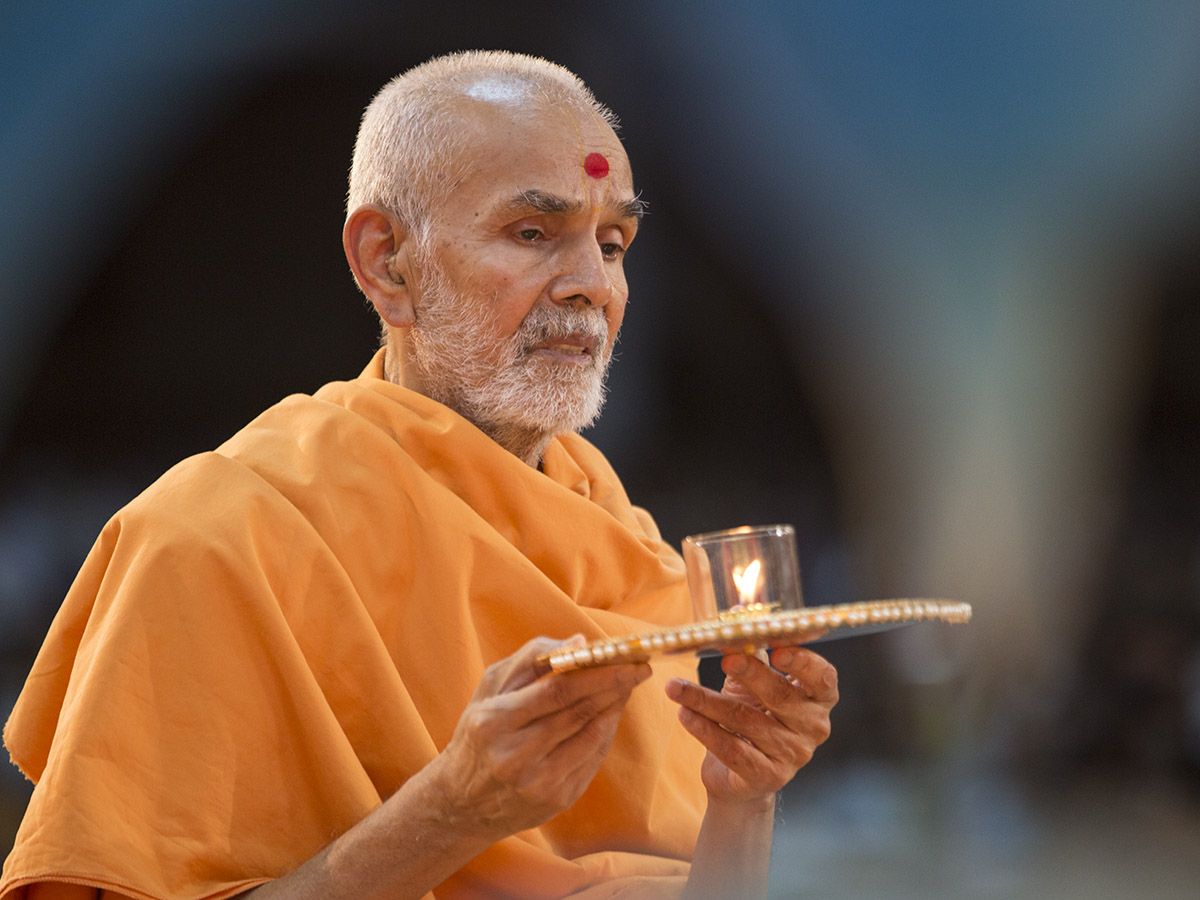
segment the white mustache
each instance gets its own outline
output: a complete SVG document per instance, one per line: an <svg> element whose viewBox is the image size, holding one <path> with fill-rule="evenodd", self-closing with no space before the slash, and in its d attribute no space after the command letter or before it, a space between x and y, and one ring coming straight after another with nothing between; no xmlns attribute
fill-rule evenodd
<svg viewBox="0 0 1200 900"><path fill-rule="evenodd" d="M605 347L608 339L607 321L602 310L583 311L539 306L531 310L517 331L518 345L524 352L538 344L582 335L591 342L593 351Z"/></svg>

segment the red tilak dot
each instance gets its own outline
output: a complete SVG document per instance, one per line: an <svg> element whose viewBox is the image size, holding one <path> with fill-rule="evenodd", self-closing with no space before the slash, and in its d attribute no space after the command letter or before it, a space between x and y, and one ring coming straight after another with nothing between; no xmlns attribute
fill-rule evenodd
<svg viewBox="0 0 1200 900"><path fill-rule="evenodd" d="M607 176L609 172L609 164L607 159L602 154L593 152L588 154L585 158L584 163L584 168L587 175L598 179Z"/></svg>

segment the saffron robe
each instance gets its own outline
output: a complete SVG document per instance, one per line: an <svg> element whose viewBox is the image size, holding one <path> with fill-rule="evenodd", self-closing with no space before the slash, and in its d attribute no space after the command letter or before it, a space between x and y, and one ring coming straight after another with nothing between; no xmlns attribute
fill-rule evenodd
<svg viewBox="0 0 1200 900"><path fill-rule="evenodd" d="M52 626L3 735L13 760L37 786L0 880L0 900L35 882L86 884L140 898L223 898L289 872L366 815L444 748L485 667L537 635L597 639L687 621L691 614L681 558L663 542L649 516L633 506L601 453L576 434L552 440L539 473L446 407L382 379L382 350L359 378L282 400L219 448L178 463L104 527ZM544 824L494 845L433 892L441 897L552 897L579 892L678 891L687 870L705 804L698 773L703 750L680 726L662 687L670 676L694 677L694 658L656 660L654 678L634 691L603 767L577 804Z"/></svg>

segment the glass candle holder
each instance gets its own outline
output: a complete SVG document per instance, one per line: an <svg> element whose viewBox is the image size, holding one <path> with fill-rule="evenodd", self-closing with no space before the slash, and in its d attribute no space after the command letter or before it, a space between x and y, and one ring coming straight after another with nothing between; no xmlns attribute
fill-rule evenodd
<svg viewBox="0 0 1200 900"><path fill-rule="evenodd" d="M715 618L734 618L763 612L796 609L803 605L794 529L791 525L770 525L766 526L748 526L687 536L682 545L689 588L697 621Z"/></svg>

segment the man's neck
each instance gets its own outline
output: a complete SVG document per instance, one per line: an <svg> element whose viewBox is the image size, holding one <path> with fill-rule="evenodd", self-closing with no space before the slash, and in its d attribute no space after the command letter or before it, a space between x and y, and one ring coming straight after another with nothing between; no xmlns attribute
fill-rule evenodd
<svg viewBox="0 0 1200 900"><path fill-rule="evenodd" d="M473 417L460 409L455 410L505 449L532 467L540 469L544 452L553 434L542 431L478 421ZM384 366L385 378L390 382L428 396L414 370L400 365L399 356L390 345L385 355Z"/></svg>
<svg viewBox="0 0 1200 900"><path fill-rule="evenodd" d="M501 446L532 467L540 469L544 451L552 436L543 432L504 426L491 427L487 423L471 422Z"/></svg>

